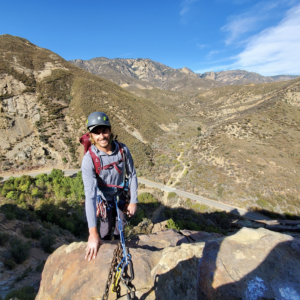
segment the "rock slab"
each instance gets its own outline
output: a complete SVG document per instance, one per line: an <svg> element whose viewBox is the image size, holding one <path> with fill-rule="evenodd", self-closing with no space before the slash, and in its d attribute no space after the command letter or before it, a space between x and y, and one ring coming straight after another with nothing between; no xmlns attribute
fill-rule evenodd
<svg viewBox="0 0 300 300"><path fill-rule="evenodd" d="M266 229L262 228L256 230L247 228L243 228L235 235L222 239L206 242L202 257L199 264L197 284L197 299L201 300L216 299L220 300L231 299L253 300L264 299L289 300L300 300L300 242L290 236L270 231Z"/></svg>
<svg viewBox="0 0 300 300"><path fill-rule="evenodd" d="M197 267L204 247L204 243L189 243L186 237L173 229L158 233L140 236L137 240L133 240L127 244L132 258L134 269L134 277L133 286L135 287L137 299L173 299L196 299L196 291ZM96 258L89 263L84 259L86 243L82 242L63 246L56 250L48 259L45 265L42 275L41 287L35 300L82 300L89 299L97 300L102 298L116 243L112 242L108 242L102 245ZM121 299L126 299L126 290L123 289L121 284ZM117 295L110 292L109 299L115 299Z"/></svg>

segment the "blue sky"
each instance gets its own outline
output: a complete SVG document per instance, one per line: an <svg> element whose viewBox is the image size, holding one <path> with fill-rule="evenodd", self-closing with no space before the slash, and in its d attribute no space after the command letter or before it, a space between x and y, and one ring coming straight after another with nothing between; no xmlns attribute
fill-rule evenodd
<svg viewBox="0 0 300 300"><path fill-rule="evenodd" d="M122 58L149 58L175 68L187 67L196 72L217 71L239 69L256 72L263 75L300 74L300 0L280 0L266 1L244 0L213 0L209 1L199 0L131 0L123 1L119 0L59 1L55 0L49 1L1 1L0 34L9 34L22 37L41 47L48 48L66 59L90 59L95 57Z"/></svg>

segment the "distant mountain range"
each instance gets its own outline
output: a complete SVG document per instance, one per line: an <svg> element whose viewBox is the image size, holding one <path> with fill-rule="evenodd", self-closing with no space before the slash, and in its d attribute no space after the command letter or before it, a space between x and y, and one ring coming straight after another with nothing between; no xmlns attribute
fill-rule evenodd
<svg viewBox="0 0 300 300"><path fill-rule="evenodd" d="M207 72L203 74L196 73L185 67L181 69L175 69L149 59L111 59L101 57L88 60L77 59L69 61L77 66L94 74L108 79L129 90L142 89L150 89L157 88L177 92L182 92L190 94L220 86L229 85L241 85L254 83L255 84L289 80L299 77L296 75L281 75L265 77L257 73L239 70L216 72Z"/></svg>
<svg viewBox="0 0 300 300"><path fill-rule="evenodd" d="M224 83L226 85L241 85L253 83L255 84L282 81L286 81L294 79L300 76L298 75L285 75L267 76L263 76L259 74L254 72L250 72L242 70L230 70L232 71L211 72L207 72L203 74L197 74L202 78L214 80Z"/></svg>
<svg viewBox="0 0 300 300"><path fill-rule="evenodd" d="M102 57L83 61L79 59L69 61L79 67L92 73L110 80L128 90L160 88L159 89L192 94L198 93L201 90L205 90L224 85L220 82L205 78L200 78L198 75L187 68L178 69L174 69L160 63L147 59L110 59Z"/></svg>

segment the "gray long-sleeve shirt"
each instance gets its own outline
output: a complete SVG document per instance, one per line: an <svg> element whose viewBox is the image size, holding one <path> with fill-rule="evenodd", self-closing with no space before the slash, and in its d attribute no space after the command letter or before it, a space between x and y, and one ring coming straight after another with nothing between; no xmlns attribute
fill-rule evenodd
<svg viewBox="0 0 300 300"><path fill-rule="evenodd" d="M89 228L96 227L97 225L96 209L97 193L97 189L100 183L119 185L123 180L123 173L119 174L113 166L110 168L105 170L101 170L100 175L100 179L97 180L93 160L88 150L83 159L81 169L84 186L85 196L85 202L86 214ZM130 203L137 203L137 189L138 185L136 173L132 157L128 148L123 143L122 145L125 156L125 162L126 174L129 180L130 193L131 195ZM102 167L115 162L119 162L117 165L120 171L124 169L124 162L120 162L122 157L117 143L113 142L112 147L112 154L108 155L107 153L101 151L94 145L91 146L92 151L97 155L100 160ZM101 198L109 201L113 201L113 196L116 192L116 188L111 188L107 189L100 186L99 190Z"/></svg>

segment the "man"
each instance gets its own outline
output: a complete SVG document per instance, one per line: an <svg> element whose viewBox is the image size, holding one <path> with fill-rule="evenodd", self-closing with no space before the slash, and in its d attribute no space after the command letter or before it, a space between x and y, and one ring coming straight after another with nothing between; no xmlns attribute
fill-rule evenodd
<svg viewBox="0 0 300 300"><path fill-rule="evenodd" d="M111 232L113 225L115 225L114 238L119 240L120 236L116 214L116 209L118 209L121 221L124 229L126 222L126 214L130 217L135 214L137 207L137 189L138 185L136 173L131 155L129 150L125 145L113 140L113 136L109 119L105 113L101 112L93 112L88 118L87 123L87 127L92 145L85 155L83 159L81 167L85 193L85 204L89 230L89 237L87 246L85 259L91 260L96 257L99 247L102 244L97 230L97 193L99 193L102 201L107 204L106 210L107 218L100 218L100 234L102 240L109 240L111 236ZM123 210L125 202L122 198L122 192L125 185L125 171L130 189L130 203L125 214ZM98 158L101 163L101 170L99 176L96 174L95 165ZM114 198L118 194L121 200L118 208L115 206Z"/></svg>

